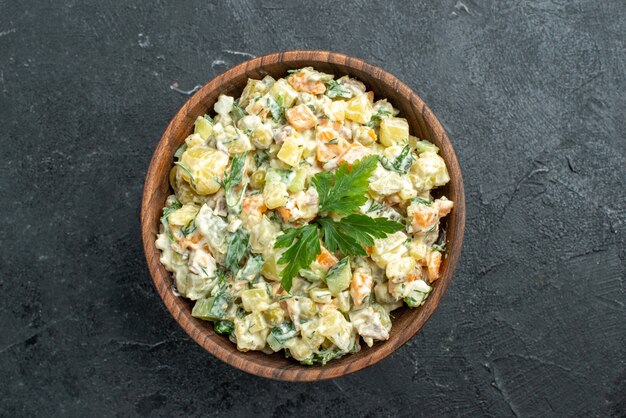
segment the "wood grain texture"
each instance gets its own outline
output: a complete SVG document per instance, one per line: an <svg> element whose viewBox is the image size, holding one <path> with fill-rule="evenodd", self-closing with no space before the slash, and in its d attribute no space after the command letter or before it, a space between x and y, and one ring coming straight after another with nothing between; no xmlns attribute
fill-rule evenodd
<svg viewBox="0 0 626 418"><path fill-rule="evenodd" d="M423 101L407 86L392 75L361 60L338 53L323 51L291 51L267 55L244 62L221 74L205 85L185 103L169 124L154 153L146 176L141 212L143 244L148 265L156 288L167 308L176 320L195 341L215 356L234 367L253 374L273 379L293 381L312 381L334 378L358 371L385 358L405 343L419 331L438 306L449 285L460 257L465 223L465 201L462 175L453 147L440 123ZM172 291L172 277L159 262L160 253L154 244L165 198L170 194L167 174L172 164L175 151L192 131L195 118L210 111L220 93L239 97L248 78L261 78L268 74L277 78L285 76L287 70L311 65L319 70L340 76L347 74L364 82L368 89L374 91L376 99L387 98L408 121L413 134L436 144L448 167L451 180L445 187L436 190L436 194L445 195L455 202L455 208L445 220L448 240L448 255L442 263L442 277L434 283L434 289L424 305L417 309L402 308L394 312L393 328L389 340L375 343L372 348L365 347L359 352L331 362L325 366L303 366L292 360L285 359L282 353L267 355L260 352L240 353L228 339L213 332L211 324L191 317L192 302L174 295Z"/></svg>

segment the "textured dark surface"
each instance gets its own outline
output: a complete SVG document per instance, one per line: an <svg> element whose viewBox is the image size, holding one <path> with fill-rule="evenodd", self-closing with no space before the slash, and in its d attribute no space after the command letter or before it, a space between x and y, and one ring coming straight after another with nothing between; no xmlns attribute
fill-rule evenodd
<svg viewBox="0 0 626 418"><path fill-rule="evenodd" d="M0 1L0 135L3 155L0 164L0 245L0 389L0 416L210 415L439 416L594 416L623 415L626 408L624 272L626 268L626 4L623 0L474 2L371 3L282 1L254 2L150 2L122 1L109 5L94 1L30 2ZM250 56L296 48L336 50L362 58L397 75L425 99L448 130L464 170L468 211L463 259L445 300L421 333L391 357L359 374L320 384L289 384L254 378L220 363L194 343L166 312L151 283L140 244L139 208L143 179L152 152L166 124L187 97L169 89L173 82L188 90Z"/></svg>

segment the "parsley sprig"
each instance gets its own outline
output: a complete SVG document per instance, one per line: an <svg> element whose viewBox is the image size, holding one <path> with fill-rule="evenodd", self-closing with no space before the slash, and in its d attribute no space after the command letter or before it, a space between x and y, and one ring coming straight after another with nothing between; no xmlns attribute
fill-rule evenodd
<svg viewBox="0 0 626 418"><path fill-rule="evenodd" d="M374 238L384 238L388 234L401 230L404 225L383 217L375 218L355 213L367 200L366 194L369 182L369 178L376 167L378 160L376 156L370 156L355 162L350 169L347 163L342 163L335 172L318 173L312 179L312 184L317 190L320 200L319 211L322 216L315 219L309 224L299 228L288 228L276 239L275 248L287 248L277 263L286 265L281 274L281 282L284 289L290 291L293 279L301 269L307 268L321 252L320 237L330 252L339 251L347 256L367 256L364 246L374 245ZM337 216L344 216L337 220ZM328 215L333 214L335 218Z"/></svg>

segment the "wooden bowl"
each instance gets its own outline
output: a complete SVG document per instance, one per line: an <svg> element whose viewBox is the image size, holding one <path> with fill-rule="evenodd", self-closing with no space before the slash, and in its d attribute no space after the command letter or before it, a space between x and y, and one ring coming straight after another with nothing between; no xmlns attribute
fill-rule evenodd
<svg viewBox="0 0 626 418"><path fill-rule="evenodd" d="M186 102L174 117L165 131L152 158L146 177L141 212L143 244L148 264L155 286L168 309L175 319L194 340L217 358L243 371L272 379L292 381L315 381L338 377L363 369L387 357L417 333L435 310L449 285L461 252L465 219L464 189L460 168L452 145L438 120L420 98L407 86L392 75L361 60L338 53L323 51L290 51L267 55L244 62L221 74L206 84ZM270 355L256 351L240 352L226 337L215 334L210 323L191 317L192 302L176 295L172 291L173 278L159 262L160 254L154 243L166 197L171 193L168 180L168 173L173 163L173 154L192 131L195 118L211 111L219 93L239 97L248 78L261 78L268 74L276 78L285 77L287 70L310 66L337 76L348 75L358 78L375 94L376 99L387 98L408 121L413 134L436 144L447 165L451 180L445 187L436 190L435 194L444 194L456 203L453 211L444 219L448 242L448 254L441 266L442 276L434 284L434 289L423 306L417 309L401 308L393 312L393 326L389 340L375 343L371 349L365 346L356 354L347 355L324 366L304 366L291 359L286 359L282 352Z"/></svg>

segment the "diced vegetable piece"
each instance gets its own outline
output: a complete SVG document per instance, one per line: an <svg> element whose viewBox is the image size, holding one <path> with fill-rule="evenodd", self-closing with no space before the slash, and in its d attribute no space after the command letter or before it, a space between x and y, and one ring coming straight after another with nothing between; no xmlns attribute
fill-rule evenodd
<svg viewBox="0 0 626 418"><path fill-rule="evenodd" d="M438 153L439 149L439 148L430 142L426 140L420 140L416 138L414 137L410 137L410 141L411 139L415 138L415 143L410 145L415 149L418 154L425 152L429 152Z"/></svg>
<svg viewBox="0 0 626 418"><path fill-rule="evenodd" d="M199 116L196 120L194 124L194 133L199 134L201 138L205 141L212 135L213 131L213 127L211 123L205 117Z"/></svg>
<svg viewBox="0 0 626 418"><path fill-rule="evenodd" d="M302 131L313 128L317 124L317 119L315 115L308 106L304 104L300 104L287 110L285 113L287 119L292 126L298 131Z"/></svg>
<svg viewBox="0 0 626 418"><path fill-rule="evenodd" d="M273 328L269 334L267 341L269 345L272 350L277 351L285 347L286 343L297 336L297 332L294 327L293 323L289 322L285 322Z"/></svg>
<svg viewBox="0 0 626 418"><path fill-rule="evenodd" d="M184 226L188 224L195 218L197 214L200 209L200 207L194 204L185 204L179 209L171 213L168 218L169 224L173 226Z"/></svg>
<svg viewBox="0 0 626 418"><path fill-rule="evenodd" d="M286 343L286 347L289 351L291 355L295 360L302 361L310 357L313 353L311 347L307 344L300 338L294 338Z"/></svg>
<svg viewBox="0 0 626 418"><path fill-rule="evenodd" d="M266 310L270 304L270 300L266 290L262 289L249 289L241 292L241 298L244 309L248 312L254 312Z"/></svg>
<svg viewBox="0 0 626 418"><path fill-rule="evenodd" d="M364 145L369 145L377 141L377 137L374 129L370 127L364 126L359 126L353 130L353 140L358 142Z"/></svg>
<svg viewBox="0 0 626 418"><path fill-rule="evenodd" d="M249 314L242 318L235 318L235 328L234 333L237 344L238 351L261 350L266 346L266 339L269 332L269 328L264 328L257 332L251 332L251 328L255 326L255 319L253 315Z"/></svg>
<svg viewBox="0 0 626 418"><path fill-rule="evenodd" d="M273 141L273 134L271 126L263 124L254 129L251 135L251 139L252 143L256 148L261 149L265 149L269 148Z"/></svg>
<svg viewBox="0 0 626 418"><path fill-rule="evenodd" d="M272 303L263 313L266 322L268 326L273 327L277 326L285 321L285 314L284 310L280 307L279 303Z"/></svg>
<svg viewBox="0 0 626 418"><path fill-rule="evenodd" d="M411 172L413 175L411 178L417 191L427 190L444 185L449 182L450 179L445 162L442 157L435 153L428 151L420 154L418 159L414 163L411 168Z"/></svg>
<svg viewBox="0 0 626 418"><path fill-rule="evenodd" d="M230 303L230 298L225 294L219 294L216 296L197 300L192 310L192 316L204 320L219 320L224 318Z"/></svg>
<svg viewBox="0 0 626 418"><path fill-rule="evenodd" d="M289 196L287 190L287 184L280 182L282 183L266 183L265 188L264 186L263 194L265 205L268 209L274 209L280 207L285 206L287 202Z"/></svg>
<svg viewBox="0 0 626 418"><path fill-rule="evenodd" d="M307 175L307 170L303 168L295 170L295 175L291 181L288 186L288 191L293 193L304 190L305 187L305 183Z"/></svg>
<svg viewBox="0 0 626 418"><path fill-rule="evenodd" d="M330 268L326 277L326 282L331 293L335 295L345 290L350 286L350 282L352 278L352 273L350 265L349 257L346 257Z"/></svg>
<svg viewBox="0 0 626 418"><path fill-rule="evenodd" d="M347 107L345 113L345 117L350 120L363 124L367 123L371 119L373 111L372 109L373 107L370 95L366 94L362 94L353 98L348 101Z"/></svg>
<svg viewBox="0 0 626 418"><path fill-rule="evenodd" d="M394 144L408 141L409 133L409 125L405 118L390 117L383 119L380 123L380 141L383 145L387 146L396 145Z"/></svg>
<svg viewBox="0 0 626 418"><path fill-rule="evenodd" d="M303 143L300 137L293 135L294 136L287 137L283 143L280 150L277 155L278 158L285 163L293 167L297 166L301 159L304 150Z"/></svg>
<svg viewBox="0 0 626 418"><path fill-rule="evenodd" d="M320 321L319 332L342 350L346 350L350 347L351 339L351 325L345 318L342 313L337 310L326 310Z"/></svg>
<svg viewBox="0 0 626 418"><path fill-rule="evenodd" d="M219 190L221 186L216 180L222 178L229 161L228 155L223 152L217 150L206 146L196 146L186 150L181 157L179 168L179 172L183 179L190 184L195 191L201 195L208 195L213 194Z"/></svg>
<svg viewBox="0 0 626 418"><path fill-rule="evenodd" d="M269 95L278 103L282 103L285 108L290 108L298 97L298 92L283 79L279 79L272 87L269 92Z"/></svg>
<svg viewBox="0 0 626 418"><path fill-rule="evenodd" d="M312 300L317 303L330 303L332 300L332 294L329 290L325 289L314 288L309 291L309 295Z"/></svg>

